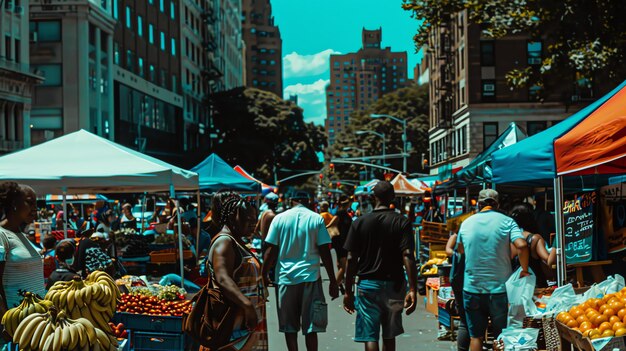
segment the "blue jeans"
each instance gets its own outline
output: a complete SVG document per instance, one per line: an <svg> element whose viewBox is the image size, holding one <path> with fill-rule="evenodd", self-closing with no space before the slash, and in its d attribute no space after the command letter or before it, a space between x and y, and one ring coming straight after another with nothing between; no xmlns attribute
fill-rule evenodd
<svg viewBox="0 0 626 351"><path fill-rule="evenodd" d="M463 291L464 306L466 313L466 320L471 338L483 338L487 329L489 319L491 319L494 337L496 339L507 325L508 301L506 293L492 294L476 294Z"/></svg>

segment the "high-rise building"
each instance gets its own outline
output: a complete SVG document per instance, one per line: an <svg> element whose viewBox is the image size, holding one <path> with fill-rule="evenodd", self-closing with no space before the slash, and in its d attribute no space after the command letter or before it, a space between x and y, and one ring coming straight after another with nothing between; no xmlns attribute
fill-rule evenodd
<svg viewBox="0 0 626 351"><path fill-rule="evenodd" d="M32 67L38 70L45 79L42 84L35 87L31 114L32 134L32 143L37 144L65 133L83 129L113 140L115 136L114 122L115 116L113 86L114 57L113 38L116 21L113 17L113 2L80 0L70 3L57 0L30 3L30 60Z"/></svg>
<svg viewBox="0 0 626 351"><path fill-rule="evenodd" d="M19 2L7 1L0 3L0 28L4 29L0 44L0 153L6 153L30 146L31 142L31 128L38 134L47 121L31 117L31 106L34 86L42 81L41 72L34 73L29 64L29 0L23 0Z"/></svg>
<svg viewBox="0 0 626 351"><path fill-rule="evenodd" d="M281 97L283 96L282 72L282 42L279 28L275 25L270 2L269 0L243 0L243 8L242 15L243 23L242 28L245 47L246 86L260 89L272 92Z"/></svg>
<svg viewBox="0 0 626 351"><path fill-rule="evenodd" d="M362 29L362 47L355 53L330 56L330 83L326 88L326 96L327 118L325 124L329 144L333 143L336 137L350 122L350 112L362 110L386 93L390 92L407 85L409 81L407 74L407 52L392 52L390 47L382 48L382 29L374 30Z"/></svg>
<svg viewBox="0 0 626 351"><path fill-rule="evenodd" d="M528 67L536 71L542 61L548 43L530 40L525 34L510 35L500 39L485 37L479 25L468 21L467 11L451 14L450 19L431 32L429 46L425 48L424 66L428 69L430 117L429 142L431 174L437 174L442 170L456 169L464 166L489 145L514 121L531 136L559 122L593 99L602 89L588 81L579 81L574 84L563 84L559 79L545 80L545 86L532 85L524 89L510 89L505 76L511 69L524 69Z"/></svg>
<svg viewBox="0 0 626 351"><path fill-rule="evenodd" d="M244 86L244 44L242 34L242 23L241 19L242 7L242 0L219 0L221 5L220 8L220 17L218 23L218 41L219 49L216 53L216 58L223 75L217 91L228 90L238 87Z"/></svg>

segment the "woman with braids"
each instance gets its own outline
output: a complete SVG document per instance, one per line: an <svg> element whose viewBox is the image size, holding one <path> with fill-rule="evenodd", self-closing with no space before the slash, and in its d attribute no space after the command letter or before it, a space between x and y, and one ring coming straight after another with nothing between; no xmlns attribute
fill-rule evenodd
<svg viewBox="0 0 626 351"><path fill-rule="evenodd" d="M32 188L12 182L2 182L0 187L0 237L0 318L10 308L16 307L22 301L21 291L29 291L44 296L45 292L42 257L23 232L23 228L34 221L37 215L36 196Z"/></svg>
<svg viewBox="0 0 626 351"><path fill-rule="evenodd" d="M246 351L250 350L261 351L268 350L267 327L265 312L265 299L261 271L261 265L257 258L246 248L242 238L252 232L256 223L255 209L244 201L240 195L230 192L219 192L213 198L212 218L222 228L213 241L209 251L209 269L212 269L217 283L222 290L225 297L240 308L230 340L228 345L224 345L220 350L235 351Z"/></svg>

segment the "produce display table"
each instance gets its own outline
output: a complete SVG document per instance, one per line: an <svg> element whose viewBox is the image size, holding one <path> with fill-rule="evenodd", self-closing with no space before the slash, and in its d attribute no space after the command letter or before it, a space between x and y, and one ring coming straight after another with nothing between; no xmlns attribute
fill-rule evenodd
<svg viewBox="0 0 626 351"><path fill-rule="evenodd" d="M161 350L184 350L185 342L185 336L182 332L182 317L168 316L159 316L145 315L121 312L116 312L113 318L115 323L123 323L129 330L129 351L136 351Z"/></svg>

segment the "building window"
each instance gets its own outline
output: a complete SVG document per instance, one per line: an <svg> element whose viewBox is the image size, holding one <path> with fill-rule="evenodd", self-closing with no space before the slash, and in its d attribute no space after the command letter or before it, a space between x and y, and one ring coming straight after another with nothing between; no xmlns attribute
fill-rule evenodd
<svg viewBox="0 0 626 351"><path fill-rule="evenodd" d="M137 21L137 32L140 37L143 36L143 24L142 17L140 16L138 16Z"/></svg>
<svg viewBox="0 0 626 351"><path fill-rule="evenodd" d="M126 9L126 27L130 29L132 28L131 15L132 10L131 10L130 6L127 6Z"/></svg>
<svg viewBox="0 0 626 351"><path fill-rule="evenodd" d="M148 28L149 30L149 34L148 32L149 38L149 42L150 44L154 44L154 29L152 24L149 24Z"/></svg>
<svg viewBox="0 0 626 351"><path fill-rule="evenodd" d="M155 69L154 65L151 64L149 67L150 81L154 83L156 77L155 76Z"/></svg>
<svg viewBox="0 0 626 351"><path fill-rule="evenodd" d="M529 41L528 43L527 41L527 50L528 64L531 65L540 65L542 61L542 42L533 42Z"/></svg>
<svg viewBox="0 0 626 351"><path fill-rule="evenodd" d="M139 76L144 77L143 60L143 58L139 57L138 60L138 72Z"/></svg>
<svg viewBox="0 0 626 351"><path fill-rule="evenodd" d="M546 129L547 127L547 122L543 121L531 121L527 122L527 130L528 136L531 136L536 134Z"/></svg>
<svg viewBox="0 0 626 351"><path fill-rule="evenodd" d="M175 38L171 38L171 52L172 56L176 56L176 43Z"/></svg>
<svg viewBox="0 0 626 351"><path fill-rule="evenodd" d="M61 21L40 21L34 22L30 22L30 32L37 35L33 38L40 42L57 42L61 41Z"/></svg>
<svg viewBox="0 0 626 351"><path fill-rule="evenodd" d="M119 66L120 60L119 45L116 41L114 44L114 49L113 47L114 53L114 63Z"/></svg>
<svg viewBox="0 0 626 351"><path fill-rule="evenodd" d="M118 11L118 1L120 0L113 0L113 17L116 19L118 19L119 16Z"/></svg>
<svg viewBox="0 0 626 351"><path fill-rule="evenodd" d="M481 96L483 101L493 101L495 100L496 94L495 81L493 80L482 80L481 83Z"/></svg>
<svg viewBox="0 0 626 351"><path fill-rule="evenodd" d="M50 64L48 65L34 65L32 66L41 72L41 76L45 78L41 85L44 86L62 86L62 64Z"/></svg>
<svg viewBox="0 0 626 351"><path fill-rule="evenodd" d="M165 51L166 47L165 39L165 35L164 32L160 32L160 47L162 51Z"/></svg>
<svg viewBox="0 0 626 351"><path fill-rule="evenodd" d="M172 0L170 3L170 18L173 20L175 20L175 4Z"/></svg>
<svg viewBox="0 0 626 351"><path fill-rule="evenodd" d="M481 41L480 43L481 57L481 65L484 66L494 66L495 64L495 46L494 41Z"/></svg>
<svg viewBox="0 0 626 351"><path fill-rule="evenodd" d="M134 54L131 50L127 50L126 57L126 69L132 72L134 72L134 64L135 60L134 58Z"/></svg>
<svg viewBox="0 0 626 351"><path fill-rule="evenodd" d="M159 0L159 8L161 12L164 12L164 0Z"/></svg>
<svg viewBox="0 0 626 351"><path fill-rule="evenodd" d="M497 139L498 135L498 123L496 122L484 122L483 125L483 150L487 148L489 146Z"/></svg>

